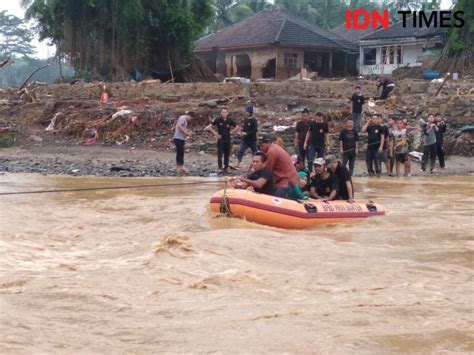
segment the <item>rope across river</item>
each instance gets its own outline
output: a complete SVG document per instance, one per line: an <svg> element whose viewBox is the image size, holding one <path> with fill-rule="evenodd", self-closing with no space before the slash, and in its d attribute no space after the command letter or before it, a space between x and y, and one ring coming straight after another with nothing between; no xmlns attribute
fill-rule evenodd
<svg viewBox="0 0 474 355"><path fill-rule="evenodd" d="M22 191L10 192L0 192L0 196L15 195L42 194L51 193L83 192L86 191L112 190L123 189L130 189L153 188L159 187L180 186L198 185L207 184L222 184L224 181L200 181L198 182L181 183L167 184L156 184L140 185L118 186L95 187L87 188L67 189L45 190Z"/></svg>

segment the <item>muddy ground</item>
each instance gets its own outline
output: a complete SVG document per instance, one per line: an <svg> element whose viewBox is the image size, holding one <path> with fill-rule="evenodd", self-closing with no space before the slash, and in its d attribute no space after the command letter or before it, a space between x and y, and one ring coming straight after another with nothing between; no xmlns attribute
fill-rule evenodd
<svg viewBox="0 0 474 355"><path fill-rule="evenodd" d="M85 146L67 147L51 147L21 148L9 148L0 150L0 171L14 173L38 173L43 174L84 176L88 175L97 176L121 176L125 177L156 176L176 176L175 165L175 153L171 152L139 149L132 149L117 147ZM205 177L217 173L217 164L215 155L210 154L190 152L185 155L185 165L189 168L191 176L200 176ZM447 158L445 170L437 169L435 176L452 175L474 175L474 164L472 158L451 155ZM356 163L355 176L367 176L365 162L359 159ZM250 156L248 153L243 162L240 170L232 170L230 174L237 175L244 174L250 163ZM420 163L412 160L412 176L430 175L420 171ZM231 165L235 165L236 159L231 159Z"/></svg>
<svg viewBox="0 0 474 355"><path fill-rule="evenodd" d="M247 85L215 83L163 84L156 82L128 82L107 84L111 97L106 104L99 102L101 83L37 87L34 102L25 103L17 97L15 88L0 89L0 171L54 174L116 176L156 176L175 175L173 134L176 118L186 110L193 110L198 114L192 124L193 136L187 143L189 151L185 159L192 176L207 176L216 172L215 139L203 129L219 112L222 107L228 106L232 118L239 121L248 102L253 103L261 132L271 133L282 138L290 154L293 154L294 126L299 119L301 110L307 106L313 114L317 111L323 111L329 124L333 152L338 150L338 134L350 112L349 98L356 84L361 85L366 97L378 97L374 81L350 78L334 80L320 80L312 82L282 82L254 83ZM436 97L439 84L421 80L400 80L392 97L385 101L374 101L373 106L365 105L364 110L367 116L374 112L385 115L396 114L418 128L420 118L426 118L427 112L441 112L446 120L448 129L445 138L445 147L448 155L447 168L439 174L469 175L473 170L474 134L461 134L461 127L473 123L474 95L470 94L474 81L448 82ZM83 146L91 129L97 133L93 146ZM365 175L365 161L357 163L356 176ZM419 174L419 163L413 163L412 175ZM361 151L363 157L366 137L361 135ZM420 138L418 133L414 149L420 151Z"/></svg>

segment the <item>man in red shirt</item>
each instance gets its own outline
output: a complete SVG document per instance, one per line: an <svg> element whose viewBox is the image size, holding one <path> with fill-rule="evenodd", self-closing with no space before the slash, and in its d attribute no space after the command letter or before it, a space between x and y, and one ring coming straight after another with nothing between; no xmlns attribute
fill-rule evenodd
<svg viewBox="0 0 474 355"><path fill-rule="evenodd" d="M266 167L272 170L276 189L275 196L287 198L299 181L297 173L290 156L283 148L272 142L272 136L269 134L265 134L259 138L259 144L260 150L267 154L267 158Z"/></svg>

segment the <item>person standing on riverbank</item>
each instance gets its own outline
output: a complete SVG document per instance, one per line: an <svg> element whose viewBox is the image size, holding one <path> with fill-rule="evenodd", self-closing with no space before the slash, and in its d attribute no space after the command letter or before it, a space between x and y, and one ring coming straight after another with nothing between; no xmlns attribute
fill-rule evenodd
<svg viewBox="0 0 474 355"><path fill-rule="evenodd" d="M436 132L436 140L437 154L441 170L445 168L445 161L443 144L444 142L444 134L446 131L446 125L440 113L436 113L435 116L435 123L438 128Z"/></svg>
<svg viewBox="0 0 474 355"><path fill-rule="evenodd" d="M204 129L211 131L217 139L217 151L218 167L220 172L224 174L229 174L229 164L231 148L231 135L239 130L239 126L229 117L229 111L227 107L223 107L221 110L221 117L217 118L209 125ZM213 126L217 128L217 131L213 129ZM222 159L222 158L224 158L224 165Z"/></svg>
<svg viewBox="0 0 474 355"><path fill-rule="evenodd" d="M365 102L365 98L362 93L360 84L355 87L355 92L350 99L352 103L352 119L356 130L359 134L361 127L360 121L363 109L363 106Z"/></svg>
<svg viewBox="0 0 474 355"><path fill-rule="evenodd" d="M410 174L410 166L411 162L408 156L408 152L409 128L403 128L400 126L398 117L392 117L393 123L392 127L390 131L391 139L391 144L390 148L394 153L396 168L396 176L399 177L400 175L400 165L404 163L404 176L409 178Z"/></svg>
<svg viewBox="0 0 474 355"><path fill-rule="evenodd" d="M428 114L427 122L422 121L421 127L424 135L423 138L423 154L421 166L421 170L424 172L426 169L426 165L429 159L430 161L430 172L433 173L435 165L436 159L436 132L438 131L438 127L435 123L435 118L433 114Z"/></svg>
<svg viewBox="0 0 474 355"><path fill-rule="evenodd" d="M175 131L173 137L173 141L176 147L176 171L180 174L187 174L188 170L184 167L184 163L185 143L186 139L192 136L192 131L188 129L188 124L191 123L195 115L195 113L191 111L187 111L185 115L181 115L178 119L175 127Z"/></svg>
<svg viewBox="0 0 474 355"><path fill-rule="evenodd" d="M342 165L347 168L347 163L349 163L349 171L351 178L354 171L356 157L359 155L359 136L357 131L354 127L354 123L352 118L347 119L344 127L341 131L339 135L340 147L340 153L342 157Z"/></svg>
<svg viewBox="0 0 474 355"><path fill-rule="evenodd" d="M305 148L305 143L306 137L309 127L309 122L310 114L308 108L304 108L301 114L301 120L297 122L295 130L295 134L294 143L295 153L303 159L303 164L306 159L307 152Z"/></svg>
<svg viewBox="0 0 474 355"><path fill-rule="evenodd" d="M329 131L328 124L324 121L324 117L321 112L317 112L316 116L314 121L310 121L308 131L306 137L304 148L308 150L307 156L308 162L308 170L313 171L313 160L316 158L322 158L325 154L329 152L330 147L329 142Z"/></svg>
<svg viewBox="0 0 474 355"><path fill-rule="evenodd" d="M240 132L241 140L239 150L237 155L238 163L237 167L239 167L242 160L244 154L247 149L251 149L253 156L257 151L257 140L258 124L256 119L253 114L254 114L254 110L252 105L248 105L246 108L245 117L242 123L242 131Z"/></svg>
<svg viewBox="0 0 474 355"><path fill-rule="evenodd" d="M363 133L367 132L368 135L367 144L366 160L367 170L370 176L374 176L376 174L379 178L381 175L381 162L377 156L383 153L384 141L384 136L382 126L378 124L378 121L381 116L380 114L373 114L367 123L362 127L361 132ZM375 163L375 172L373 167Z"/></svg>

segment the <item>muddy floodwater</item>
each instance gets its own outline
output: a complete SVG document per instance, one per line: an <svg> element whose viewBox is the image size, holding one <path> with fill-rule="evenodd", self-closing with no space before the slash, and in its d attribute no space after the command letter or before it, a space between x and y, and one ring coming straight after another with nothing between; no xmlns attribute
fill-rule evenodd
<svg viewBox="0 0 474 355"><path fill-rule="evenodd" d="M474 177L460 177L354 179L358 198L370 198L384 204L388 215L350 224L327 226L301 231L287 231L233 219L212 217L207 204L212 193L223 186L218 180L154 178L132 179L54 177L8 174L0 176L0 192L128 185L186 183L203 181L216 183L142 189L104 190L50 194L0 196L0 353L47 353L254 352L379 353L402 352L474 352Z"/></svg>

